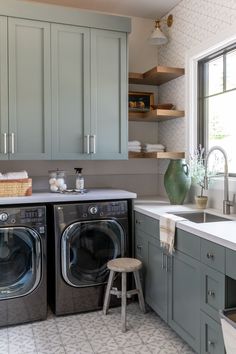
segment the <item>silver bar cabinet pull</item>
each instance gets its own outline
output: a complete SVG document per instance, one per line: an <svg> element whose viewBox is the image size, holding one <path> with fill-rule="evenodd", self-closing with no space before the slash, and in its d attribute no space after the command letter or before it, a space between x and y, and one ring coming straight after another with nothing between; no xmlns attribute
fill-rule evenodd
<svg viewBox="0 0 236 354"><path fill-rule="evenodd" d="M15 152L15 134L13 133L11 133L11 153L14 154Z"/></svg>
<svg viewBox="0 0 236 354"><path fill-rule="evenodd" d="M3 153L6 154L7 154L7 133L3 133L3 137L4 141L3 139L4 144L3 142L4 146L4 150Z"/></svg>
<svg viewBox="0 0 236 354"><path fill-rule="evenodd" d="M162 262L161 267L164 271L165 266L164 268L164 253L162 253Z"/></svg>
<svg viewBox="0 0 236 354"><path fill-rule="evenodd" d="M168 256L169 255L165 254L165 260L166 258L165 267L166 272L168 272L169 271L168 266Z"/></svg>
<svg viewBox="0 0 236 354"><path fill-rule="evenodd" d="M85 136L86 140L86 153L89 154L90 154L90 135L87 135Z"/></svg>
<svg viewBox="0 0 236 354"><path fill-rule="evenodd" d="M91 135L91 137L93 140L93 148L92 153L95 154L96 154L96 135Z"/></svg>

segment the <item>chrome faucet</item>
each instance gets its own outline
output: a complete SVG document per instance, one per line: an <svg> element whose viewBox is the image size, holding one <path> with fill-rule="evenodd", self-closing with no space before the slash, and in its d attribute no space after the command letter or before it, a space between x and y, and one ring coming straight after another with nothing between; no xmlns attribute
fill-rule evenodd
<svg viewBox="0 0 236 354"><path fill-rule="evenodd" d="M207 174L209 156L210 156L212 152L217 150L221 152L223 155L225 163L224 164L224 191L223 210L223 214L230 214L230 206L231 208L234 204L235 200L235 194L232 202L229 199L229 191L228 176L229 178L228 169L228 160L227 155L224 149L219 146L213 146L209 151L207 154L205 162L205 172L204 183L205 189L208 189L208 172Z"/></svg>

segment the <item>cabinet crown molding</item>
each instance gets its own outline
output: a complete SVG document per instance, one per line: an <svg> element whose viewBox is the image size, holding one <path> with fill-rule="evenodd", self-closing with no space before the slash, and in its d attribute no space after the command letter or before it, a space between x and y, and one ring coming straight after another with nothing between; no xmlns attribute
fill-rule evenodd
<svg viewBox="0 0 236 354"><path fill-rule="evenodd" d="M106 14L84 10L76 8L48 4L44 4L33 1L5 0L0 0L0 15L14 17L19 17L27 19L36 20L81 26L102 29L131 33L131 18L127 17Z"/></svg>

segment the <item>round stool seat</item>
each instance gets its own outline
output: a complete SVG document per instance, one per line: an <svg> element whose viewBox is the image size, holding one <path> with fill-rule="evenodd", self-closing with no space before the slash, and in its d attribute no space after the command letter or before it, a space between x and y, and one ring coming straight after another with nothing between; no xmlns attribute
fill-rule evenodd
<svg viewBox="0 0 236 354"><path fill-rule="evenodd" d="M118 258L116 259L110 260L107 264L108 269L109 269L115 272L124 272L126 273L138 271L142 266L142 262L140 260L132 258Z"/></svg>

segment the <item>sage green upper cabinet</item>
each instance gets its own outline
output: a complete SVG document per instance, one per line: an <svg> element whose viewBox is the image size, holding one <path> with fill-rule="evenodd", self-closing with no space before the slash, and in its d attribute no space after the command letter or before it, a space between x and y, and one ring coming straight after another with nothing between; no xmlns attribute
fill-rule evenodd
<svg viewBox="0 0 236 354"><path fill-rule="evenodd" d="M127 114L128 110L127 47L127 35L131 29L131 20L124 17L101 14L62 7L9 0L1 3L0 30L0 160L46 160L121 159L128 159L128 123Z"/></svg>
<svg viewBox="0 0 236 354"><path fill-rule="evenodd" d="M52 24L52 119L52 159L82 159L90 157L88 148L90 131L90 30L86 28L66 25Z"/></svg>
<svg viewBox="0 0 236 354"><path fill-rule="evenodd" d="M51 158L51 97L50 74L50 24L39 21L35 21L13 18L8 18L8 39L9 61L8 65L9 75L9 116L8 149L9 158L14 160L27 159L47 159Z"/></svg>
<svg viewBox="0 0 236 354"><path fill-rule="evenodd" d="M7 73L8 69L7 62L7 18L5 17L0 17L0 160L8 159L7 148L8 124L8 82Z"/></svg>
<svg viewBox="0 0 236 354"><path fill-rule="evenodd" d="M52 24L52 146L52 159L122 159L127 158L127 62L126 33L104 30L91 29L74 26Z"/></svg>
<svg viewBox="0 0 236 354"><path fill-rule="evenodd" d="M90 148L90 153L93 159L124 159L128 158L127 151L128 134L127 107L127 52L126 33L112 31L92 29L91 32L91 125Z"/></svg>

